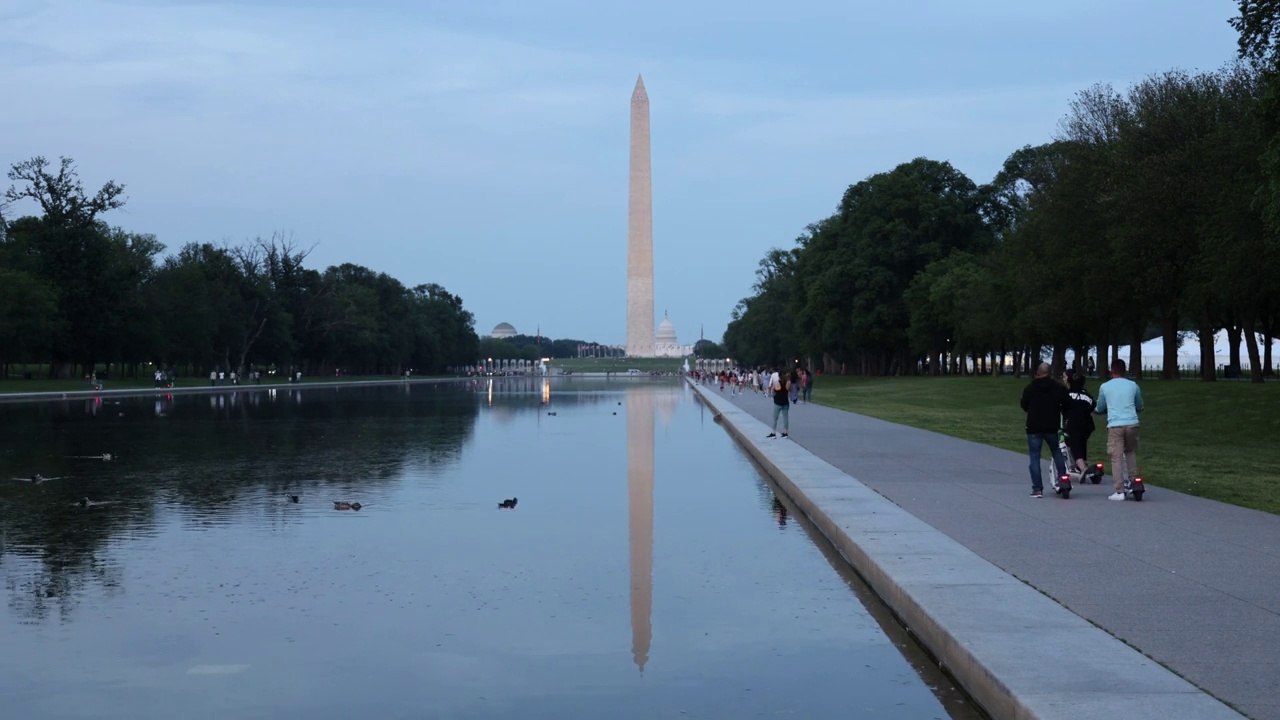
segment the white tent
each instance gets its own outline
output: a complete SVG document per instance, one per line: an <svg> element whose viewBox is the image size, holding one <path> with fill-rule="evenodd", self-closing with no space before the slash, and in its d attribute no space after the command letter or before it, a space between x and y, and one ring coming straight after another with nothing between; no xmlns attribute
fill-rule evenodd
<svg viewBox="0 0 1280 720"><path fill-rule="evenodd" d="M1184 337L1178 351L1178 366L1183 367L1197 367L1201 364L1199 341L1193 333ZM1141 344L1143 368L1159 370L1163 368L1163 338L1155 338ZM1230 347L1226 331L1220 331L1214 335L1215 367L1221 367L1230 364ZM1250 367L1247 349L1242 338L1240 345L1240 360L1242 369ZM1280 339L1273 339L1272 351L1273 363L1280 363ZM1128 362L1130 357L1130 346L1125 345L1120 347L1120 358ZM1259 334L1258 339L1260 361L1264 354L1265 338ZM1073 354L1068 351L1067 358L1070 363L1073 359Z"/></svg>

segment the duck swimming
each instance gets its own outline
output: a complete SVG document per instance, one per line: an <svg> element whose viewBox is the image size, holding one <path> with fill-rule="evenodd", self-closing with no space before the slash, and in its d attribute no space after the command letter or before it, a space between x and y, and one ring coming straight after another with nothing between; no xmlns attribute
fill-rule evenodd
<svg viewBox="0 0 1280 720"><path fill-rule="evenodd" d="M334 510L350 510L359 511L363 506L358 502L334 501Z"/></svg>
<svg viewBox="0 0 1280 720"><path fill-rule="evenodd" d="M35 484L39 484L53 480L62 479L59 477L47 477L38 473L28 477L14 477L13 480L19 482L27 482Z"/></svg>
<svg viewBox="0 0 1280 720"><path fill-rule="evenodd" d="M285 494L285 497L292 503L299 503L299 495L293 494Z"/></svg>
<svg viewBox="0 0 1280 720"><path fill-rule="evenodd" d="M514 498L504 500L498 504L498 508L515 508L519 498L512 497Z"/></svg>

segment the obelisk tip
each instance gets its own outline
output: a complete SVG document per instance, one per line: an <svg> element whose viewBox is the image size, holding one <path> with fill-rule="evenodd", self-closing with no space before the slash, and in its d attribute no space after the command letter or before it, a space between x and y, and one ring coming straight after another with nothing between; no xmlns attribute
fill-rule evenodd
<svg viewBox="0 0 1280 720"><path fill-rule="evenodd" d="M641 92L645 92L645 87L643 81L642 75L638 74L637 81L635 86L635 90Z"/></svg>

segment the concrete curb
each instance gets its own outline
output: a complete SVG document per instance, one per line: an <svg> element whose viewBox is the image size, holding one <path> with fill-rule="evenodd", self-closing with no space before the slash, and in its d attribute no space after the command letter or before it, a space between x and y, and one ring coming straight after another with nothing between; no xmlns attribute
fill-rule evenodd
<svg viewBox="0 0 1280 720"><path fill-rule="evenodd" d="M97 397L141 397L165 395L222 393L229 392L252 392L285 389L363 387L384 385L427 384L458 381L466 378L423 378L407 380L397 379L354 381L319 381L296 384L284 383L184 387L176 388L135 388L70 391L45 391L25 393L0 393L0 403L37 402L60 400L90 399Z"/></svg>
<svg viewBox="0 0 1280 720"><path fill-rule="evenodd" d="M807 450L787 440L764 440L769 428L744 411L691 381L691 386L724 425L942 665L993 718L1068 720L1124 718L1131 720L1213 720L1244 717L1145 656L984 559Z"/></svg>

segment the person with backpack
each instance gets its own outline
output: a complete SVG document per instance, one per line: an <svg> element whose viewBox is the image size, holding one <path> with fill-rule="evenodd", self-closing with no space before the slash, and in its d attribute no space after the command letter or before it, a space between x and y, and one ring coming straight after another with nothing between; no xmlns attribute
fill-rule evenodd
<svg viewBox="0 0 1280 720"><path fill-rule="evenodd" d="M771 432L765 437L770 438L776 438L779 415L783 422L782 438L787 438L789 434L789 416L790 400L789 395L791 386L790 375L780 368L772 374L770 381L770 393L773 399L773 418Z"/></svg>

